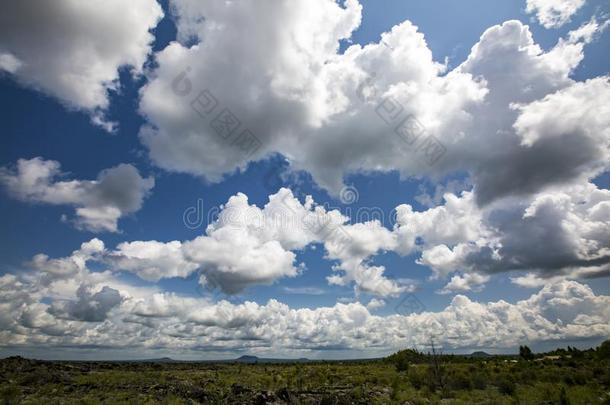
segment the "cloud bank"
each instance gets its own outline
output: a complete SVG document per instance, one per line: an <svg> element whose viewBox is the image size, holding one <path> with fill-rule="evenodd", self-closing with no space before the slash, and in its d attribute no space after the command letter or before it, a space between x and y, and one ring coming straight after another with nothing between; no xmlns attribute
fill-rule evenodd
<svg viewBox="0 0 610 405"><path fill-rule="evenodd" d="M232 350L245 350L251 353L318 353L322 351L353 349L369 353L384 353L404 347L425 347L431 338L446 348L511 348L523 342L545 342L567 339L601 338L610 334L610 297L594 294L589 287L574 281L561 281L549 284L528 298L512 304L504 301L481 303L457 294L447 307L437 312L424 312L416 314L377 316L369 312L383 305L380 301L371 301L367 307L360 303L336 304L331 307L305 308L295 309L273 299L262 305L252 302L234 304L224 301L214 303L204 298L196 298L121 284L108 272L92 272L85 267L89 259L104 250L99 241L93 240L68 257L54 260L79 262L78 271L68 278L42 266L20 276L7 274L0 277L0 341L3 347L17 348L38 345L49 347L89 347L127 349L132 353L154 349L178 351L187 356L199 358Z"/></svg>

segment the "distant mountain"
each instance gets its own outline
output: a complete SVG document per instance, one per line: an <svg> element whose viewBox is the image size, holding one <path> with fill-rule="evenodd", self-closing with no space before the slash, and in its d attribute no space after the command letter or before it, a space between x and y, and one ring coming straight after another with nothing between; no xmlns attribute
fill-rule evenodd
<svg viewBox="0 0 610 405"><path fill-rule="evenodd" d="M251 364L259 362L259 358L257 356L243 355L242 356L236 359L235 358L235 362L246 363Z"/></svg>
<svg viewBox="0 0 610 405"><path fill-rule="evenodd" d="M290 359L264 358L260 358L256 356L248 355L244 355L234 360L234 362L250 364L261 363L296 363L309 362L312 361L306 358Z"/></svg>
<svg viewBox="0 0 610 405"><path fill-rule="evenodd" d="M136 359L130 360L131 359L123 360L92 360L95 362L117 362L122 363L126 362L141 363L180 363L185 361L173 359L169 357L163 357L161 358L140 359Z"/></svg>
<svg viewBox="0 0 610 405"><path fill-rule="evenodd" d="M469 357L475 357L479 358L484 357L492 357L494 356L483 351L476 351L469 355Z"/></svg>

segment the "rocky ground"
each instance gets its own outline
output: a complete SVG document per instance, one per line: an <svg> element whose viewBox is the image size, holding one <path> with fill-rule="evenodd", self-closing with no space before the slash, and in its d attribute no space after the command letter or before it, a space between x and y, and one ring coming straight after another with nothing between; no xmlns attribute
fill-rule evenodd
<svg viewBox="0 0 610 405"><path fill-rule="evenodd" d="M585 352L565 351L522 358L515 356L454 356L432 357L408 350L402 351L385 359L364 361L300 362L218 362L176 362L168 359L140 362L63 362L42 361L13 357L0 360L0 404L50 404L275 404L390 404L413 405L427 404L550 405L610 404L610 355L599 349Z"/></svg>
<svg viewBox="0 0 610 405"><path fill-rule="evenodd" d="M248 384L246 380L252 380L252 374L262 373L275 366L262 366L227 364L217 365L206 363L68 362L50 362L26 359L19 357L10 357L0 361L0 380L2 384L1 397L5 403L39 403L51 401L87 403L113 403L118 402L147 403L212 403L235 404L366 404L375 402L373 396L380 400L388 394L381 391L369 391L366 396L354 397L354 387L347 385L326 385L319 389L292 386L288 383L276 389L261 389ZM237 380L244 369L248 369L248 379L244 378L244 383L229 381L223 377L229 369L235 371ZM276 366L287 370L290 366L284 365Z"/></svg>

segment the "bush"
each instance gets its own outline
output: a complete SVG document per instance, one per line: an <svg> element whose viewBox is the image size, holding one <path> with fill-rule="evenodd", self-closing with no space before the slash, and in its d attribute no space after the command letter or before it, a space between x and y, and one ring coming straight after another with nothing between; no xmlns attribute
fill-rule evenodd
<svg viewBox="0 0 610 405"><path fill-rule="evenodd" d="M586 374L582 372L576 372L575 374L574 372L573 378L574 384L579 385L586 385L588 380L588 379Z"/></svg>
<svg viewBox="0 0 610 405"><path fill-rule="evenodd" d="M20 388L14 385L7 385L9 386L5 386L0 389L0 399L1 399L7 404L11 403L15 403L17 402L17 398L21 395L21 391Z"/></svg>
<svg viewBox="0 0 610 405"><path fill-rule="evenodd" d="M409 367L409 363L407 359L404 357L399 357L395 362L395 366L397 371L400 372L407 371Z"/></svg>
<svg viewBox="0 0 610 405"><path fill-rule="evenodd" d="M597 356L602 359L610 359L610 340L606 340L597 348L596 353L597 351Z"/></svg>
<svg viewBox="0 0 610 405"><path fill-rule="evenodd" d="M426 373L424 373L416 368L412 368L408 371L407 378L411 385L418 390L425 386L428 382L428 377Z"/></svg>
<svg viewBox="0 0 610 405"><path fill-rule="evenodd" d="M569 401L565 387L562 387L560 392L559 405L570 405L570 401Z"/></svg>
<svg viewBox="0 0 610 405"><path fill-rule="evenodd" d="M450 389L457 390L472 390L472 382L469 376L462 372L458 372L448 377L448 384Z"/></svg>
<svg viewBox="0 0 610 405"><path fill-rule="evenodd" d="M420 363L425 361L425 356L421 353L415 350L411 349L406 349L408 350L403 350L391 355L386 359L391 363L395 365L397 371L407 371L410 363Z"/></svg>
<svg viewBox="0 0 610 405"><path fill-rule="evenodd" d="M487 380L486 376L482 373L475 373L472 378L472 384L473 388L480 390L485 390L487 386Z"/></svg>
<svg viewBox="0 0 610 405"><path fill-rule="evenodd" d="M496 386L497 386L500 393L511 396L515 393L516 387L514 381L507 377L503 376L496 381Z"/></svg>

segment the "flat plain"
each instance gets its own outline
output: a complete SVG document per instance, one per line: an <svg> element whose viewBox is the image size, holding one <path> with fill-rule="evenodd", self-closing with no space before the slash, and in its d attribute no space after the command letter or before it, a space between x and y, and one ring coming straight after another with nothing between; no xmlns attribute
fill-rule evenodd
<svg viewBox="0 0 610 405"><path fill-rule="evenodd" d="M170 404L465 404L610 404L610 360L607 352L610 347L608 340L600 348L583 351L571 348L540 354L523 353L519 356L495 356L479 353L468 356L436 355L409 350L404 350L384 359L353 361L327 361L277 362L249 357L245 360L218 362L180 362L167 359L133 362L97 362L43 361L12 357L0 360L0 396L5 404L22 403L118 404L122 403L145 404L161 403Z"/></svg>

